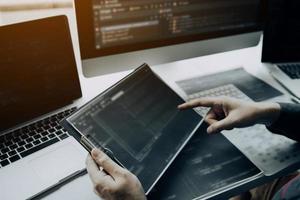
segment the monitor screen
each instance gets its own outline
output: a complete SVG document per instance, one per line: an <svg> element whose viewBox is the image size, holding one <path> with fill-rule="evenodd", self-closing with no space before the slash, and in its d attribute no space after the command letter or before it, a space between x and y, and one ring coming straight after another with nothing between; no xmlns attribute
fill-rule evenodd
<svg viewBox="0 0 300 200"><path fill-rule="evenodd" d="M81 52L83 59L115 54L138 50L194 41L256 31L261 29L262 21L263 5L262 0L167 0L141 0L137 1L129 0L76 0L75 2Z"/></svg>
<svg viewBox="0 0 300 200"><path fill-rule="evenodd" d="M299 22L300 18L300 12L298 11L300 4L300 0L288 0L290 1L282 0L273 0L268 3L268 10L266 20L266 24L264 28L264 35L262 57L262 62L276 62L280 63L291 62L300 62L300 41L299 37L300 33L300 26Z"/></svg>

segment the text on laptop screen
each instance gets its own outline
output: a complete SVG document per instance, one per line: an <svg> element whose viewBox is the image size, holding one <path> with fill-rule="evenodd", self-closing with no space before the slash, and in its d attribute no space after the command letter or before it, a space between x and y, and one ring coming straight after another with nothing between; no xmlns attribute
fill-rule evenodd
<svg viewBox="0 0 300 200"><path fill-rule="evenodd" d="M0 131L1 131L59 108L70 103L75 99L81 97L81 92L73 50L67 20L65 16L58 16L39 20L0 27L0 118Z"/></svg>

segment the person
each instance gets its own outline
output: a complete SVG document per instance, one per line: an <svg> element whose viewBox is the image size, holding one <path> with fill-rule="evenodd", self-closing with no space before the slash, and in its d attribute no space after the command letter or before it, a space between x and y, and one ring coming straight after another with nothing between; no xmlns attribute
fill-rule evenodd
<svg viewBox="0 0 300 200"><path fill-rule="evenodd" d="M297 133L298 127L298 121L300 118L300 106L295 104L277 103L260 103L243 101L231 98L224 97L220 98L206 98L196 99L178 106L179 109L189 109L201 106L211 108L204 120L209 124L207 130L208 134L213 134L221 132L223 130L230 130L234 128L240 128L250 126L258 123L263 124L271 131L276 134L280 134L295 140L300 141L300 133ZM87 157L86 164L89 175L94 185L94 190L97 195L106 200L142 200L146 199L142 186L137 177L125 169L116 164L106 155L101 151L97 149L93 149L90 156ZM262 199L266 200L293 199L300 199L300 177L296 174L292 174L276 181L250 191L238 197L232 199Z"/></svg>

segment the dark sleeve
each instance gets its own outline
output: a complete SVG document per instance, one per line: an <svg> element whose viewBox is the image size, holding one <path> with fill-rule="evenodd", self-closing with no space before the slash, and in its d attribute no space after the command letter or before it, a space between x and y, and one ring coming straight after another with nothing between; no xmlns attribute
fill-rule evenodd
<svg viewBox="0 0 300 200"><path fill-rule="evenodd" d="M289 138L297 141L300 142L300 105L298 104L280 103L281 109L280 115L277 121L267 128L272 132L274 133L283 135Z"/></svg>

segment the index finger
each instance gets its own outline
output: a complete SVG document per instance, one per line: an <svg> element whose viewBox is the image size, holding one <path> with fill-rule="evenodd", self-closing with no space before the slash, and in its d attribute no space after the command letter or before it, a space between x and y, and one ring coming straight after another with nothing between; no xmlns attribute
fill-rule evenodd
<svg viewBox="0 0 300 200"><path fill-rule="evenodd" d="M195 99L185 103L178 106L179 109L187 109L197 107L201 107L199 106L206 107L211 107L216 104L219 100L219 98L211 97L202 97L204 98Z"/></svg>

